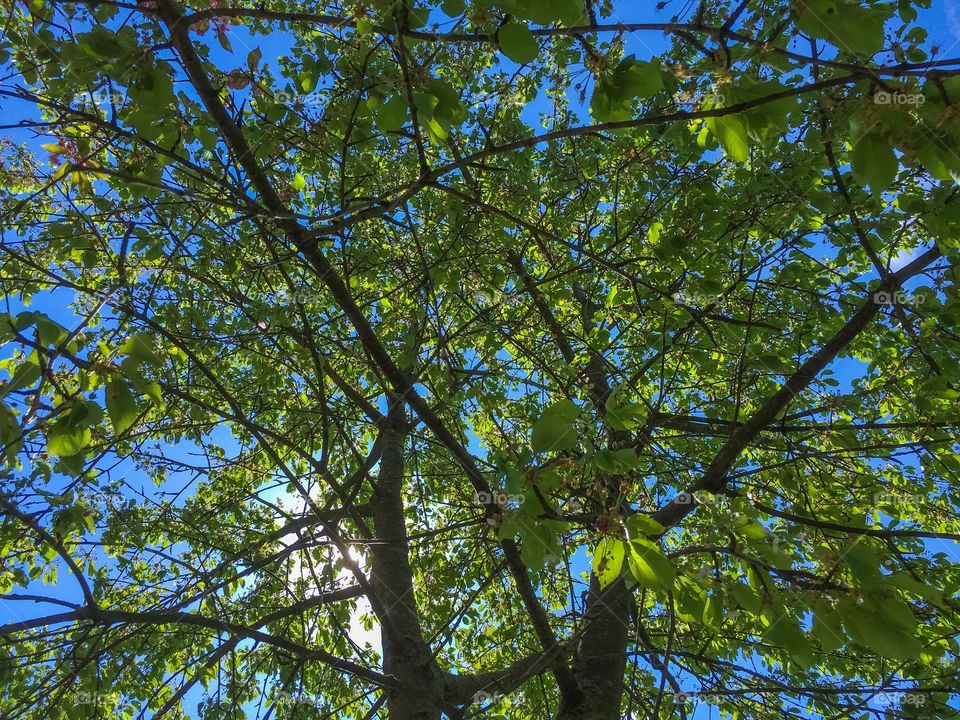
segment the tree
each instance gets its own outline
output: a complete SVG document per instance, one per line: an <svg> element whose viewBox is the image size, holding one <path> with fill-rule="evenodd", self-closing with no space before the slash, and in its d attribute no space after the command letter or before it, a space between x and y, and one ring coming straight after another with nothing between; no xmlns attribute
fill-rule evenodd
<svg viewBox="0 0 960 720"><path fill-rule="evenodd" d="M0 45L9 139L3 146L2 353L0 552L3 718L556 718L560 720L694 717L695 705L719 708L728 717L954 718L958 642L958 310L955 270L960 233L960 58L940 58L919 14L930 0L702 3L698 9L559 0L210 3L186 8L173 1L26 0L9 8Z"/></svg>

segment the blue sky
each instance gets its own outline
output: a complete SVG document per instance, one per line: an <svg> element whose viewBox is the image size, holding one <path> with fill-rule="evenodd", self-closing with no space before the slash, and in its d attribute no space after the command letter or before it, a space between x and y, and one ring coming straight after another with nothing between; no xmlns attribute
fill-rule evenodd
<svg viewBox="0 0 960 720"><path fill-rule="evenodd" d="M244 66L248 52L260 47L264 62L274 64L277 77L276 58L288 52L291 44L289 38L279 33L268 37L251 37L243 28L233 27L228 35L233 48L232 54L219 46L211 29L202 39L210 45L212 55L222 67ZM940 45L943 58L960 54L960 4L946 0L934 0L930 10L922 11L919 23L929 30L931 44ZM73 299L61 291L36 298L31 308L46 313L70 329L79 319L68 306ZM626 36L626 53L636 53L638 58L646 59L661 53L667 46L666 38L660 33L636 32ZM654 3L619 2L615 19L634 22L662 22L670 18L654 11ZM117 471L127 476L131 496L136 496L138 489L145 497L157 500L167 488L163 486L157 488L149 478L139 474L128 461L123 461ZM72 577L61 569L56 587L29 588L51 596L73 601L79 600L80 596ZM35 108L27 103L4 99L4 122L9 124L37 119ZM18 142L25 142L42 158L47 153L38 147L52 138L37 138L24 129L8 127L0 131ZM33 615L37 609L20 603L0 601L0 623ZM835 367L838 379L846 386L862 367L855 361L843 361ZM532 127L539 128L538 115L543 106L538 103L533 103L526 108L525 116ZM238 448L224 428L216 433L217 441L231 452ZM183 446L162 449L171 457L186 458L194 448ZM15 313L23 309L16 299L9 298L7 311ZM703 706L692 716L697 719L711 717L711 711ZM586 554L580 552L577 565L586 568ZM8 357L12 347L0 348L0 357ZM192 703L199 699L199 690L189 696ZM55 493L55 485L46 490ZM955 548L949 552L956 557ZM588 117L584 109L584 121Z"/></svg>

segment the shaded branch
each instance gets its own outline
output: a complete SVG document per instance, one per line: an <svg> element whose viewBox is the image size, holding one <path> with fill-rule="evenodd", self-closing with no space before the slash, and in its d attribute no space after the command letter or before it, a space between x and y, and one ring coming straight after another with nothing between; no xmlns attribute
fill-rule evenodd
<svg viewBox="0 0 960 720"><path fill-rule="evenodd" d="M855 315L795 372L777 392L769 398L747 422L736 428L697 482L680 499L676 498L653 514L653 519L668 528L678 523L695 508L695 504L686 500L698 490L719 491L725 487L729 470L733 467L742 452L787 406L790 401L810 384L820 372L842 352L868 325L879 312L882 306L875 302L871 294ZM878 287L878 291L895 291L908 279L919 273L942 255L940 249L935 247L927 251L897 272L889 275Z"/></svg>

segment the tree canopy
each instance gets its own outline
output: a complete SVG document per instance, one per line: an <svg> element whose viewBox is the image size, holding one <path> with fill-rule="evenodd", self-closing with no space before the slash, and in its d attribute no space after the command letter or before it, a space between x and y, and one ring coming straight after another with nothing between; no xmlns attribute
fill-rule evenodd
<svg viewBox="0 0 960 720"><path fill-rule="evenodd" d="M929 1L781 0L651 4L594 0L197 0L8 0L0 34L1 156L0 605L0 718L409 719L955 718L960 626L960 445L960 313L954 265L960 257L960 61L931 36Z"/></svg>

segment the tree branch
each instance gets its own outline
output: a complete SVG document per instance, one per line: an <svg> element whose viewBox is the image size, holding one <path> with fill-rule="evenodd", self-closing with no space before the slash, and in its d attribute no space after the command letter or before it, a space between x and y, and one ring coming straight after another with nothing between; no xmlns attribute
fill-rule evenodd
<svg viewBox="0 0 960 720"><path fill-rule="evenodd" d="M857 313L789 378L785 384L761 406L759 410L744 424L736 428L697 482L679 499L675 498L652 515L653 519L668 528L678 523L695 508L695 502L685 502L698 490L719 491L727 484L726 476L744 450L786 407L793 398L810 384L821 371L869 325L882 306L874 301L872 292ZM919 273L942 255L939 247L933 247L897 272L888 275L876 291L895 291L908 279Z"/></svg>

